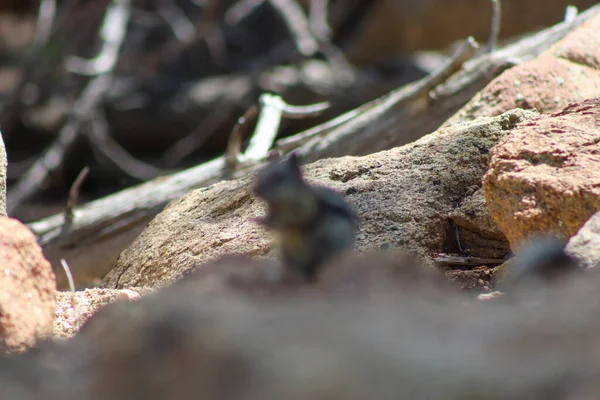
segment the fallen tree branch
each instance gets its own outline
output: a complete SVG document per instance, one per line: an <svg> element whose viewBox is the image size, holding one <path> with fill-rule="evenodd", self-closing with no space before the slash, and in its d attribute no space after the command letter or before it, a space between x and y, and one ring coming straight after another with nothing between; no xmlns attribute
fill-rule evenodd
<svg viewBox="0 0 600 400"><path fill-rule="evenodd" d="M346 123L323 137L312 137L296 151L305 159L315 160L324 157L328 157L332 147L340 154L367 154L390 147L388 142L379 138L374 142L380 141L376 150L370 148L366 149L365 145L372 142L374 137L379 135L406 118L406 113L410 107L406 107L409 103L416 104L420 101L429 102L429 92L444 81L459 69L465 61L472 57L478 45L473 38L467 38L459 48L450 60L437 71L417 82L395 90L384 96L360 107L360 112ZM341 147L345 150L340 150L336 147ZM385 142L384 148L380 145Z"/></svg>

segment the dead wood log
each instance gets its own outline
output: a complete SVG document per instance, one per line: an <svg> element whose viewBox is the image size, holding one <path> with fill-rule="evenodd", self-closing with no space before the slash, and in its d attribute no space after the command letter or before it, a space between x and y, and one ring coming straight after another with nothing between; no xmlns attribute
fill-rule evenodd
<svg viewBox="0 0 600 400"><path fill-rule="evenodd" d="M562 23L519 41L505 48L469 61L461 71L436 88L433 96L422 88L428 88L432 78L396 90L349 113L356 113L342 123L317 127L276 143L275 147L284 151L297 150L306 162L328 157L368 154L410 142L436 129L501 72L512 65L532 59L564 36L599 10L600 5L581 14L571 22ZM147 223L171 201L179 198L190 190L216 183L224 178L225 161L223 156L209 162L167 177L162 177L76 208L70 230L63 233L64 215L56 215L28 224L37 237L47 257L56 269L58 285L64 287L66 280L60 269L60 259L64 258L69 262L78 284L89 283L94 279L101 278L112 266L118 256L144 228ZM233 178L241 177L259 168L264 162L253 162L243 166L233 173Z"/></svg>

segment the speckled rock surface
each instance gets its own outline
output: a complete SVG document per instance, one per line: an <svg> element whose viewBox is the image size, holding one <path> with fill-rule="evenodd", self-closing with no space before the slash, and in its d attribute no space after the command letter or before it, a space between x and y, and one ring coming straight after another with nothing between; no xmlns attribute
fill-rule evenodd
<svg viewBox="0 0 600 400"><path fill-rule="evenodd" d="M573 236L590 217L600 209L600 98L573 104L554 114L544 115L519 125L507 138L490 152L490 169L484 177L484 190L489 210L494 220L515 249L524 239L540 233L552 232L567 238Z"/></svg>
<svg viewBox="0 0 600 400"><path fill-rule="evenodd" d="M19 221L5 217L0 217L0 353L24 351L34 345L39 339L51 336L56 306L54 294L56 287L54 275L51 265L45 258L32 232Z"/></svg>
<svg viewBox="0 0 600 400"><path fill-rule="evenodd" d="M489 149L502 140L517 123L533 117L535 113L516 110L499 117L486 118L433 133L409 145L367 156L322 160L305 167L305 175L309 181L325 185L344 193L358 214L361 228L357 240L357 250L362 251L386 248L401 248L428 260L433 251L440 251L454 235L448 239L449 213L481 187L481 178L487 169ZM197 190L172 203L156 217L130 247L121 254L114 269L105 277L104 286L112 288L124 288L136 286L164 286L195 266L228 253L241 253L259 257L273 257L269 238L252 219L263 212L263 207L251 194L252 176L240 180L222 182L208 188ZM467 241L463 246L470 247Z"/></svg>
<svg viewBox="0 0 600 400"><path fill-rule="evenodd" d="M77 332L77 328L81 328L90 317L103 307L115 301L120 300L136 301L143 295L149 293L151 290L144 288L133 288L129 289L88 289L74 293L57 291L56 296L57 305L53 333L55 338L67 339L74 336Z"/></svg>

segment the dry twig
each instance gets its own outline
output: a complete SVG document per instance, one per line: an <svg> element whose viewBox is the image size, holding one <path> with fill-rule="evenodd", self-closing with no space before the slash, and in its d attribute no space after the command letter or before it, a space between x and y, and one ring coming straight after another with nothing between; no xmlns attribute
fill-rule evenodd
<svg viewBox="0 0 600 400"><path fill-rule="evenodd" d="M282 117L297 119L301 119L318 115L330 106L327 102L304 106L295 106L285 103L283 99L279 96L268 94L264 94L259 97L260 111L257 124L247 149L242 156L241 151L241 143L247 124L249 118L253 118L257 112L255 108L251 107L235 126L229 140L226 156L227 166L229 170L234 169L238 164L262 159L266 157L277 135Z"/></svg>
<svg viewBox="0 0 600 400"><path fill-rule="evenodd" d="M63 233L67 231L71 226L73 222L74 216L74 208L77 202L79 196L80 190L82 185L89 173L89 167L85 166L80 172L73 183L71 187L69 192L69 196L67 204L64 215L64 223L62 229Z"/></svg>
<svg viewBox="0 0 600 400"><path fill-rule="evenodd" d="M229 138L225 155L225 164L226 168L231 169L235 168L239 161L241 150L241 144L247 130L250 121L255 119L258 114L258 106L254 104L246 110L246 112L237 121L233 128Z"/></svg>
<svg viewBox="0 0 600 400"><path fill-rule="evenodd" d="M282 139L276 143L276 148L284 153L301 145L300 151L303 155L307 155L317 146L324 147L333 141L339 141L341 137L357 131L362 126L366 126L373 122L380 115L393 107L397 107L400 103L406 104L428 96L430 91L445 80L459 69L465 61L472 57L478 44L471 36L464 41L451 58L441 67L437 71L415 83L396 89L377 99L363 105L332 120L286 139ZM336 127L336 134L328 136L326 140L321 138Z"/></svg>
<svg viewBox="0 0 600 400"><path fill-rule="evenodd" d="M310 7L310 26L313 33L320 39L325 39L329 40L331 32L331 29L328 22L328 16L329 0L311 0Z"/></svg>
<svg viewBox="0 0 600 400"><path fill-rule="evenodd" d="M501 12L501 5L500 0L491 0L492 6L492 12L491 25L490 36L488 42L488 46L487 50L489 54L496 50L498 40L500 32L501 22L502 17Z"/></svg>
<svg viewBox="0 0 600 400"><path fill-rule="evenodd" d="M485 258L474 257L466 256L442 255L437 256L432 259L436 263L442 265L470 266L491 265L499 265L505 262L505 259Z"/></svg>
<svg viewBox="0 0 600 400"><path fill-rule="evenodd" d="M273 7L281 16L287 25L296 45L296 47L301 54L306 57L312 56L318 51L319 47L317 42L311 31L309 22L301 6L294 0L269 0L269 2Z"/></svg>
<svg viewBox="0 0 600 400"><path fill-rule="evenodd" d="M161 159L161 165L168 168L173 167L199 149L225 122L230 120L237 108L236 104L230 104L217 107L190 133L175 143L162 154Z"/></svg>
<svg viewBox="0 0 600 400"><path fill-rule="evenodd" d="M78 308L76 302L76 290L73 277L70 268L65 259L61 259L60 261L64 271L67 277L71 294L71 301L73 310L75 331L79 331L80 325L80 317Z"/></svg>
<svg viewBox="0 0 600 400"><path fill-rule="evenodd" d="M109 127L103 112L100 110L91 110L91 129L87 129L87 135L93 148L99 151L110 160L124 173L133 178L142 181L153 179L159 176L174 172L160 169L136 159L115 140L110 136Z"/></svg>
<svg viewBox="0 0 600 400"><path fill-rule="evenodd" d="M113 70L116 64L125 35L131 14L131 0L113 0L107 8L100 32L100 36L103 41L103 45L102 49L96 57L90 60L73 56L67 59L65 63L67 70L71 72L89 76L94 76L107 73Z"/></svg>
<svg viewBox="0 0 600 400"><path fill-rule="evenodd" d="M573 21L577 16L578 14L578 8L572 5L570 5L566 7L565 12L564 18L564 22L569 23Z"/></svg>
<svg viewBox="0 0 600 400"><path fill-rule="evenodd" d="M34 41L34 47L39 48L45 45L50 37L56 15L57 7L56 0L41 0L40 2L36 26L36 31Z"/></svg>

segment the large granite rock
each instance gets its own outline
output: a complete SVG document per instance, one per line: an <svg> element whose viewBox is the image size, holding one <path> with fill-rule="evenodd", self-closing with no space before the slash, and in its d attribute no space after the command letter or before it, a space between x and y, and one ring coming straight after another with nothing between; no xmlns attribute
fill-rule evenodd
<svg viewBox="0 0 600 400"><path fill-rule="evenodd" d="M518 126L507 138L490 152L490 169L484 177L484 189L488 208L494 220L515 249L526 238L542 233L552 232L567 238L573 236L592 215L600 209L600 97L569 105L560 112L540 116Z"/></svg>

